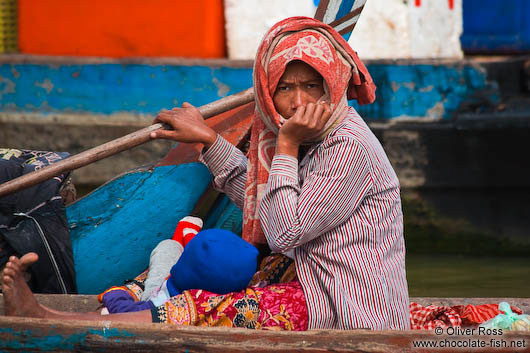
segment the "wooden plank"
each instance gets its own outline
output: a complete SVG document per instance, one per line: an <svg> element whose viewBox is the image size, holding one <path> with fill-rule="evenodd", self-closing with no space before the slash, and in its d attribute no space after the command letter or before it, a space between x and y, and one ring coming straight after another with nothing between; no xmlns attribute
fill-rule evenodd
<svg viewBox="0 0 530 353"><path fill-rule="evenodd" d="M530 332L504 332L500 335L493 335L475 330L467 333L445 330L439 335L434 331L415 330L411 331L374 331L361 329L345 331L333 330L315 330L300 332L260 331L232 328L179 327L170 325L157 324L113 323L104 319L97 321L59 320L7 317L0 316L0 350L5 352L22 350L41 351L57 351L150 352L154 351L169 352L321 352L458 352L469 351L461 345L482 344L481 352L530 352ZM98 307L96 296L74 295L59 295L37 294L38 301L57 309L67 310L78 309L90 311ZM412 301L425 305L450 305L495 303L506 301L526 311L530 306L530 298L411 298ZM415 346L427 343L439 346L435 349ZM500 347L489 347L497 343Z"/></svg>
<svg viewBox="0 0 530 353"><path fill-rule="evenodd" d="M314 330L302 332L259 331L242 329L191 327L178 327L169 325L151 324L113 323L106 321L66 321L4 317L0 322L0 348L4 351L18 351L22 350L41 351L51 350L62 351L149 352L155 351L166 352L344 352L432 352L432 349L413 347L418 342L431 342L438 345L449 345L453 342L483 341L488 344L492 340L501 340L501 337L473 335L451 335L446 333L439 335L432 331L373 331L360 329L347 331L329 330ZM530 340L530 332L507 332L502 335L502 339L508 347L479 349L482 352L515 352L510 346L514 342L527 351ZM436 352L460 352L469 350L457 348L435 349Z"/></svg>

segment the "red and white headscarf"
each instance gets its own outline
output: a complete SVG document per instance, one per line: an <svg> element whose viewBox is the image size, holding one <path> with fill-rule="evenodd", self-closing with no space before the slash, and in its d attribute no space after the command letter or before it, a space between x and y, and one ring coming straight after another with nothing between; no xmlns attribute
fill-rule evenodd
<svg viewBox="0 0 530 353"><path fill-rule="evenodd" d="M334 126L342 121L347 113L347 99L356 99L361 104L369 104L375 100L375 86L365 66L341 35L327 25L315 19L303 17L292 17L279 22L270 29L259 46L254 65L254 85L256 108L251 130L250 146L248 154L249 159L243 216L243 239L255 245L267 243L258 216L258 207L266 186L272 159L275 153L276 139L280 127L284 120L276 110L273 102L273 98L276 87L288 63L295 60L303 61L313 67L324 79L325 96L320 99L329 101L332 111L332 116L320 135L320 140L324 139Z"/></svg>

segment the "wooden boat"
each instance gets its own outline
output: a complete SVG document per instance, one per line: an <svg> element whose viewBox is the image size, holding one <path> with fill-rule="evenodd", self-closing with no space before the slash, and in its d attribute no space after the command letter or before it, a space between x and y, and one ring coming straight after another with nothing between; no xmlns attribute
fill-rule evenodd
<svg viewBox="0 0 530 353"><path fill-rule="evenodd" d="M181 145L176 147L161 161L121 175L67 209L72 235L79 291L83 293L96 293L135 275L147 267L148 254L159 241L168 237L181 217L196 212L204 216L207 226L237 228L238 211L225 199L207 189L210 178L204 166L197 163L198 147ZM456 342L436 351L465 351L457 342L476 340L490 345L484 351L505 352L516 350L528 351L530 333L504 333L501 337L480 334L466 335L420 331L398 332L374 332L366 330L340 331L323 330L294 333L229 329L176 327L152 324L112 324L108 321L86 322L0 317L0 350L5 351L154 351L282 351L347 351L368 352L433 351L432 346L415 346L418 342L428 343ZM399 103L387 106L384 99L363 112L375 119L401 116L449 119L465 98L474 98L476 92L489 90L483 69L472 63L442 64L428 61L419 63L411 71L409 63L393 61L390 66L383 62L375 62L371 71L376 81L387 83L380 93ZM78 65L56 63L32 66L28 72L45 72L43 77L29 78L21 67L13 68L11 57L0 67L4 82L11 84L4 94L13 93L17 80L39 83L33 89L44 89L51 103L55 94L66 96L56 79L67 87L79 77L84 64ZM210 121L232 144L240 144L248 132L250 113L253 107L249 105ZM39 295L39 300L52 307L63 310L93 310L98 306L94 296L80 295ZM410 298L421 304L449 305L490 303L505 300L528 312L530 299L476 298L472 299ZM109 102L118 104L97 108L95 112L107 114L123 111L126 106L144 107L147 101L160 102L155 99L145 99L143 91L137 102ZM25 97L31 96L26 93L0 105L16 111L19 107L48 106L48 100L27 101ZM127 69L129 65L114 61L103 65L91 65L94 71ZM51 110L88 110L85 105L67 100ZM229 86L213 77L219 91L224 91ZM174 87L169 85L154 84L169 93ZM74 83L75 88L85 93L87 86ZM176 104L171 97L158 105ZM160 76L158 71L145 76L153 79ZM139 70L153 70L149 63ZM454 90L462 81L471 83ZM492 342L499 342L501 347L491 346ZM41 97L44 92L38 91L34 96ZM439 87L433 82L447 82ZM113 96L104 91L101 97ZM244 82L238 75L234 81ZM409 77L421 77L417 82ZM124 92L123 97L135 96ZM194 82L196 75L188 75ZM101 77L113 75L95 75Z"/></svg>
<svg viewBox="0 0 530 353"><path fill-rule="evenodd" d="M494 335L489 332L444 330L440 335L434 331L413 330L404 332L359 330L346 331L322 330L299 332L258 331L242 329L183 327L156 324L114 323L107 321L69 321L8 317L0 317L0 351L98 351L109 352L120 351L208 352L333 352L461 352L471 345L479 345L481 352L499 352L530 351L530 332L505 332L501 335ZM227 200L208 189L209 177L203 166L197 162L200 146L178 145L163 159L155 164L137 169L119 176L72 205L67 210L71 227L80 291L95 292L134 276L145 268L148 254L157 242L170 234L176 220L192 212L204 215L206 224L218 227L237 227L237 221L230 222L231 218L237 218L239 212ZM208 123L235 145L242 145L248 133L253 105L249 104L211 119ZM95 311L99 305L94 295L42 295L37 295L40 302L53 308L68 311ZM427 305L441 305L445 306L507 302L520 308L526 313L530 312L530 298L411 298L411 302ZM124 249L123 242L131 245ZM141 230L136 224L144 224Z"/></svg>
<svg viewBox="0 0 530 353"><path fill-rule="evenodd" d="M473 333L449 329L440 334L435 331L414 330L401 332L393 331L373 331L362 329L349 331L327 330L316 330L301 332L260 331L230 328L181 327L158 324L113 323L107 321L69 321L7 317L0 317L0 351L7 352L30 351L34 352L47 351L75 352L84 351L113 352L150 352L154 351L169 352L367 352L393 353L398 352L464 352L469 351L492 352L530 352L530 332L504 332L500 336L474 329ZM95 296L79 295L37 295L39 301L53 308L70 311L93 311L99 306ZM411 298L411 301L424 305L451 305L496 303L500 301L506 301L530 313L530 298ZM479 344L480 349L465 349Z"/></svg>
<svg viewBox="0 0 530 353"><path fill-rule="evenodd" d="M382 82L378 92L381 97L395 97L388 107L384 99L364 111L373 129L385 146L403 184L410 187L427 186L452 187L456 177L461 186L495 186L507 181L505 185L519 187L528 185L528 166L519 162L525 158L529 121L527 111L519 117L479 118L471 112L451 119L457 107L489 88L484 71L494 77L503 77L501 84L508 85L510 76L497 75L485 65L476 62L410 61L373 62L370 69L377 82ZM206 226L237 228L237 209L226 199L208 190L210 177L205 167L197 161L199 146L179 145L160 161L120 175L67 208L74 251L79 293L94 294L135 276L147 267L149 253L160 240L168 238L181 217L195 212L204 217ZM299 333L193 328L179 328L153 324L111 324L107 322L70 322L0 317L0 350L7 351L77 351L81 350L134 351L160 350L167 351L361 351L365 352L434 351L430 348L413 347L413 341L471 339L484 340L486 336L458 336L419 331L401 332L375 332L360 330L346 332L316 331ZM33 83L48 77L57 89L50 92L50 102L56 91L78 88L73 75L85 64L102 76L135 65L113 61L100 66L82 62L72 67L71 60L42 64L43 59L27 58L4 59L7 63L1 66L2 74L17 82L10 70L14 60L21 78ZM209 120L209 124L235 145L242 143L248 133L252 108L250 104ZM93 310L97 305L92 296L39 296L46 303L59 302L57 308L71 310ZM465 304L498 303L500 298L472 299L411 298L421 304ZM530 336L525 333L507 333L499 338L505 340L509 346L489 350L493 352L512 352L511 341L524 342L523 352L530 343ZM425 122L420 119L396 122L393 118L398 114L417 117L436 110L441 99L443 103L441 119ZM486 157L497 160L498 169L476 174L480 168L468 168L468 164L478 165L475 161ZM243 70L222 65L223 69L214 72L229 72L247 88L250 66ZM525 312L530 312L528 299L505 299ZM451 146L454 155L468 156L457 165L447 159L446 146ZM143 76L160 79L165 75L152 75L152 63L142 63ZM464 81L464 93L447 88ZM163 82L147 82L145 86L175 87ZM106 96L114 87L92 93L97 97ZM171 69L187 72L184 64L172 64ZM486 147L491 140L497 141L494 151ZM477 130L485 143L477 147ZM409 77L423 77L421 86ZM438 351L466 351L449 347ZM13 105L21 107L29 103L16 101ZM505 65L501 62L496 67L499 73ZM217 81L226 82L225 77L214 77ZM389 120L385 124L377 120L381 117ZM30 75L34 72L40 73L38 78ZM408 156L420 156L419 161Z"/></svg>
<svg viewBox="0 0 530 353"><path fill-rule="evenodd" d="M199 146L182 144L175 147L161 160L118 176L67 208L73 246L79 293L94 294L135 276L147 267L149 253L160 240L168 238L180 218L191 213L199 214L204 218L206 226L233 229L240 227L240 211L224 197L209 189L210 175L204 166L198 162ZM458 342L484 342L485 346L480 351L503 352L530 351L530 332L507 332L500 336L476 334L471 335L437 334L431 331L377 332L366 330L340 331L323 330L303 332L278 332L235 329L185 327L151 324L117 324L102 320L97 322L69 321L0 317L0 351L119 351L128 350L137 352L158 350L170 352L185 351L193 352L208 351L223 352L270 351L289 352L300 351L315 352L338 351L361 352L455 352L467 351ZM253 105L249 104L210 119L208 123L233 144L242 145L248 134ZM92 311L98 306L94 295L38 295L40 301L54 308L70 311ZM522 309L526 313L530 312L530 298L410 298L419 304L450 305L496 303L503 300ZM453 123L462 136L462 127L468 129L478 121L472 117ZM382 140L396 129L396 124L387 129L372 126ZM433 123L426 129L433 138L432 131L439 127L440 131L448 132L448 125ZM426 344L446 344L444 348L434 349ZM415 132L421 131L416 122L409 122ZM510 128L512 134L525 134L521 130ZM528 119L524 118L523 128L528 129Z"/></svg>

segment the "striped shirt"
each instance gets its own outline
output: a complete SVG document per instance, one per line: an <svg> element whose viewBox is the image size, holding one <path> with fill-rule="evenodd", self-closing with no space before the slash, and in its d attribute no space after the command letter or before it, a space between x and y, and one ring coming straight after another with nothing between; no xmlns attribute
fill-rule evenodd
<svg viewBox="0 0 530 353"><path fill-rule="evenodd" d="M309 329L345 329L360 328L383 329L406 329L410 328L408 291L405 270L405 251L399 181L380 143L354 109L350 108L347 116L322 142L312 145L302 161L287 155L275 155L271 166L268 183L259 208L261 224L272 251L285 252L294 249L297 274L305 293L309 316ZM238 207L243 207L247 162L246 156L219 136L217 140L201 157L214 176L214 186L228 195Z"/></svg>

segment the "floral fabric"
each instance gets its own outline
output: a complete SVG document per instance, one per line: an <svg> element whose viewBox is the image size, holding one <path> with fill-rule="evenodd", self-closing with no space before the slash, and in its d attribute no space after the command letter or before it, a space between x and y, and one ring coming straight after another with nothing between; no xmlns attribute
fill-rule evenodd
<svg viewBox="0 0 530 353"><path fill-rule="evenodd" d="M152 310L152 321L177 325L238 327L253 329L285 330L302 331L307 329L308 319L305 297L301 285L297 280L292 282L273 285L262 288L250 287L242 291L220 295L202 290L188 290L172 298L164 304Z"/></svg>

